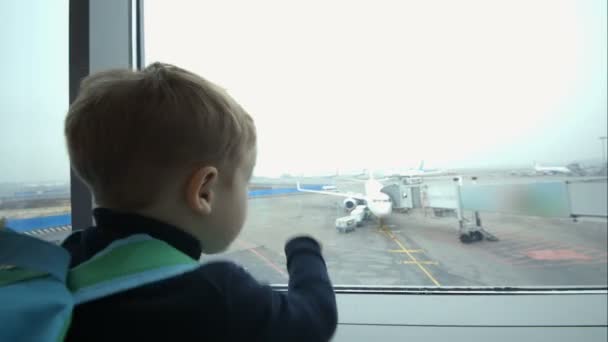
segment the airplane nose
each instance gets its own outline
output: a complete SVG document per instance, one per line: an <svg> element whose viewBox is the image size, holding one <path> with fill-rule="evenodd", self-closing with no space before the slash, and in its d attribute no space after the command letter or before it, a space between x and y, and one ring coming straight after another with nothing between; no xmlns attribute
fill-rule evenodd
<svg viewBox="0 0 608 342"><path fill-rule="evenodd" d="M380 209L378 215L378 216L383 217L390 215L392 207L389 205L387 206L383 206L382 208L378 208Z"/></svg>

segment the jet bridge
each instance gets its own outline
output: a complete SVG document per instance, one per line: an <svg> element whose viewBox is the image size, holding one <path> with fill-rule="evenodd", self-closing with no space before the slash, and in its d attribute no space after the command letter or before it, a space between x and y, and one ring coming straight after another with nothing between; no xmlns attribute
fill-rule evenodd
<svg viewBox="0 0 608 342"><path fill-rule="evenodd" d="M406 212L414 208L422 208L423 206L421 195L421 188L423 185L423 177L418 177L405 176L403 177L399 177L393 178L393 181L389 184L384 186L381 191L389 196L392 202L392 206L395 211Z"/></svg>
<svg viewBox="0 0 608 342"><path fill-rule="evenodd" d="M406 212L411 209L416 208L421 208L422 204L420 194L420 190L421 184L411 184L399 182L384 186L381 191L390 197L393 205L393 209L397 211Z"/></svg>
<svg viewBox="0 0 608 342"><path fill-rule="evenodd" d="M589 217L608 218L608 209L607 196L608 190L606 178L562 181L549 181L510 183L480 184L476 182L469 182L465 183L463 177L455 177L451 183L425 184L422 193L424 207L430 208L451 209L455 211L459 224L459 232L461 241L467 243L483 239L496 240L495 236L486 231L482 226L480 212L492 212L544 217L569 218ZM473 211L473 219L469 220L464 217L464 211Z"/></svg>

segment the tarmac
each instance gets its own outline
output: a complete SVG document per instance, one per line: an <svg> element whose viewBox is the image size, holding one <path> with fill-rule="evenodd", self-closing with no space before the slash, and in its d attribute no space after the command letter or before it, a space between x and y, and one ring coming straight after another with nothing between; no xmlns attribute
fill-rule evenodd
<svg viewBox="0 0 608 342"><path fill-rule="evenodd" d="M287 240L297 235L309 235L321 242L326 263L334 285L353 285L427 287L575 287L597 286L605 287L608 282L607 264L608 224L604 219L592 221L533 217L487 213L481 213L483 227L498 237L499 241L481 241L464 245L458 238L456 217L435 217L431 209L412 210L408 213L393 212L381 226L375 219L349 233L339 233L335 227L335 218L345 215L341 198L315 194L297 194L293 195L250 199L247 221L239 237L224 254L201 257L202 263L219 259L230 260L242 265L261 281L276 284L286 284L288 275L285 265L284 246Z"/></svg>

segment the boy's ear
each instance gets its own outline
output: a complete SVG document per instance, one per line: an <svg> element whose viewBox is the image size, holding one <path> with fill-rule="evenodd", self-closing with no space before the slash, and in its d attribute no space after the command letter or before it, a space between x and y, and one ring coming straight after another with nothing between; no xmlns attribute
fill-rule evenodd
<svg viewBox="0 0 608 342"><path fill-rule="evenodd" d="M190 178L187 184L186 193L186 199L189 207L196 212L202 215L207 215L211 213L214 196L213 187L217 181L218 175L218 171L215 167L209 166L198 168Z"/></svg>

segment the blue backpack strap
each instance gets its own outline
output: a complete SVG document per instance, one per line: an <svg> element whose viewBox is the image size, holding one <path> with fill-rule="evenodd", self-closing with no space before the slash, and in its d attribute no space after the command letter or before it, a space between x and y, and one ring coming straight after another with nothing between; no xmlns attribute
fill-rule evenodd
<svg viewBox="0 0 608 342"><path fill-rule="evenodd" d="M64 249L58 246L39 239L14 232L8 231L0 231L0 265L5 265L5 269L8 265L21 268L50 275L63 283L66 279L70 257L69 253Z"/></svg>
<svg viewBox="0 0 608 342"><path fill-rule="evenodd" d="M80 304L131 289L139 286L173 277L193 270L200 266L198 262L164 242L153 238L145 234L137 234L124 239L115 241L106 248L87 261L70 270L68 277L68 287L72 290L76 304Z"/></svg>
<svg viewBox="0 0 608 342"><path fill-rule="evenodd" d="M29 236L7 231L0 231L0 321L2 325L0 332L0 341L55 341L62 340L69 324L71 312L74 304L72 295L66 286L66 277L68 272L70 257L67 251L56 245Z"/></svg>

